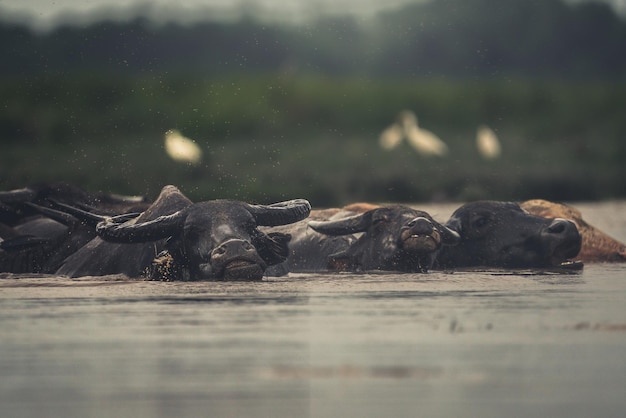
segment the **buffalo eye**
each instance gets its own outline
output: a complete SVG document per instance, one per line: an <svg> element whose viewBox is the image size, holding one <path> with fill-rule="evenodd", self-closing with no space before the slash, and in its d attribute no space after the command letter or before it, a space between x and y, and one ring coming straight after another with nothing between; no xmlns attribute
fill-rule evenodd
<svg viewBox="0 0 626 418"><path fill-rule="evenodd" d="M479 229L487 225L487 224L489 220L487 217L483 216L480 216L478 217L472 221L472 227Z"/></svg>
<svg viewBox="0 0 626 418"><path fill-rule="evenodd" d="M249 219L242 220L240 224L245 231L250 232L256 230L257 226L257 225L254 219L251 218Z"/></svg>
<svg viewBox="0 0 626 418"><path fill-rule="evenodd" d="M388 220L388 216L381 214L377 214L373 217L372 222L375 225L379 224L383 222L387 222Z"/></svg>

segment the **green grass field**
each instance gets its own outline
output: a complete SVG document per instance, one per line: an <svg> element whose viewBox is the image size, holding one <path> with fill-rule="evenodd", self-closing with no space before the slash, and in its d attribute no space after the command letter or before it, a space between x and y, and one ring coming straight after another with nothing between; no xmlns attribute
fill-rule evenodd
<svg viewBox="0 0 626 418"><path fill-rule="evenodd" d="M297 197L309 198L314 206L331 206L359 200L410 202L448 200L548 198L554 200L599 200L625 197L626 123L626 84L521 80L367 79L284 74L266 75L235 75L210 79L197 75L149 75L130 77L84 74L0 79L0 139L3 151L0 155L0 188L5 190L40 181L66 180L93 190L155 195L164 184L176 184L193 199L229 198L265 202ZM450 146L446 157L423 157L406 144L387 152L378 146L378 135L403 108L415 111L421 126L438 134ZM196 141L204 151L204 161L196 167L174 162L164 152L163 133L174 128ZM486 123L498 133L504 151L495 162L481 159L474 146L476 127Z"/></svg>

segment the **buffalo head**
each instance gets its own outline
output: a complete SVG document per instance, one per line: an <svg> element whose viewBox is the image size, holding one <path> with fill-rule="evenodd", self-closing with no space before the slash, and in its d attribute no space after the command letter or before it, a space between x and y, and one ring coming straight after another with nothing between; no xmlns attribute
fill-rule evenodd
<svg viewBox="0 0 626 418"><path fill-rule="evenodd" d="M392 270L408 272L425 272L431 267L439 250L444 246L457 244L460 238L456 232L436 222L428 213L403 206L392 206L373 209L361 214L341 219L324 221L310 221L309 225L314 231L333 236L362 233L360 237L345 250L330 256L329 263L331 267L352 270Z"/></svg>
<svg viewBox="0 0 626 418"><path fill-rule="evenodd" d="M466 204L457 209L446 223L449 228L458 232L461 238L459 245L445 249L439 256L439 264L443 267L459 267L480 266L514 268L553 267L558 266L577 255L581 247L581 237L574 223L564 219L547 219L529 214L516 203L508 202L480 201Z"/></svg>
<svg viewBox="0 0 626 418"><path fill-rule="evenodd" d="M626 261L626 244L617 240L586 221L580 211L570 206L560 203L537 199L522 202L520 206L531 214L551 219L560 218L571 220L576 226L582 238L581 250L577 256L577 259L583 262L622 262Z"/></svg>
<svg viewBox="0 0 626 418"><path fill-rule="evenodd" d="M276 226L295 222L306 218L310 211L310 204L306 200L298 199L270 205L254 205L236 201L220 200L192 203L180 210L148 220L139 219L135 222L120 223L104 220L97 225L97 234L106 241L121 243L146 243L166 239L165 247L171 256L176 269L192 280L218 279L231 280L260 280L267 266L281 262L288 256L287 242L291 239L289 235L277 233L263 234L256 226Z"/></svg>

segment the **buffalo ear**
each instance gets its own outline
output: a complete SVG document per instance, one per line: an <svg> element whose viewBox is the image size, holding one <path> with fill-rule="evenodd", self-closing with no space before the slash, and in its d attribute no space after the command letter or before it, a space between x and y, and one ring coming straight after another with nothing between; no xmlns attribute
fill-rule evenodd
<svg viewBox="0 0 626 418"><path fill-rule="evenodd" d="M253 235L252 242L261 258L266 262L268 266L278 264L284 262L288 257L290 252L289 251L288 244L292 237L288 234L276 232L271 232L267 234L260 233Z"/></svg>

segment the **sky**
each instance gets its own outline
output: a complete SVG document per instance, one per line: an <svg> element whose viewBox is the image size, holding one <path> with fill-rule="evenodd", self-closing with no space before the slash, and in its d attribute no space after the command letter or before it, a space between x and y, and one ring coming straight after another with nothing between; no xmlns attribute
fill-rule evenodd
<svg viewBox="0 0 626 418"><path fill-rule="evenodd" d="M284 19L295 20L308 16L325 13L342 13L347 12L365 15L372 14L384 8L394 8L412 1L429 1L427 0L387 0L383 2L376 0L224 0L178 0L174 3L168 0L0 0L0 13L6 14L3 19L28 21L40 29L46 29L54 26L56 22L69 20L80 23L96 20L102 16L116 16L115 10L128 10L134 6L148 10L152 17L165 19L174 15L192 20L203 14L195 13L199 8L216 12L226 16L236 10L263 10L269 15ZM261 9L256 5L261 4Z"/></svg>
<svg viewBox="0 0 626 418"><path fill-rule="evenodd" d="M46 30L54 27L57 22L89 23L102 17L121 16L129 17L129 13L120 13L119 10L128 11L132 4L143 9L142 16L147 14L156 20L169 20L175 15L180 20L187 20L191 21L207 14L197 13L198 7L210 12L214 15L227 17L244 8L253 12L264 11L266 16L282 19L296 20L325 13L343 13L347 12L366 16L384 8L395 8L405 3L425 0L284 0L178 0L174 3L168 0L0 0L0 14L3 20L16 20L28 22L38 29ZM609 2L621 16L626 16L626 0L594 0ZM570 2L585 1L583 0L565 0ZM131 18L138 15L130 13Z"/></svg>

